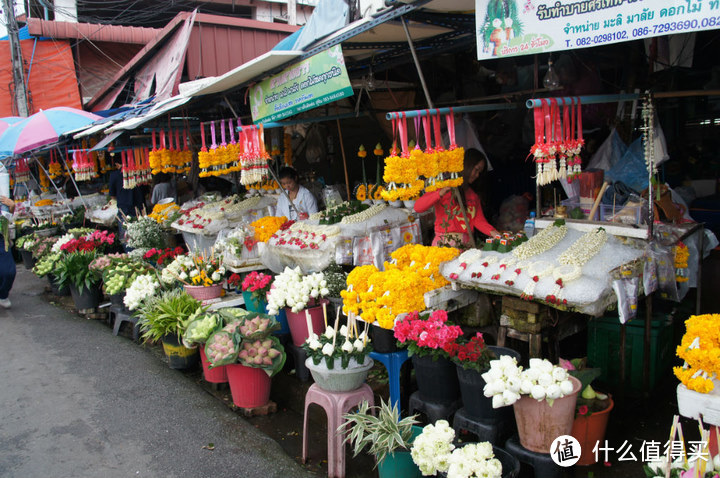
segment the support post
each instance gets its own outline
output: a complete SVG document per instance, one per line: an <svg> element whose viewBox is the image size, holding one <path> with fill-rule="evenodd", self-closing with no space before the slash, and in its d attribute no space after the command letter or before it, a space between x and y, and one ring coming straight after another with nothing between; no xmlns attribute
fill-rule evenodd
<svg viewBox="0 0 720 478"><path fill-rule="evenodd" d="M422 72L420 64L407 26L407 22L405 18L401 17L400 19L403 26L413 60L415 64L427 103L430 109L434 107L426 84L424 76Z"/></svg>
<svg viewBox="0 0 720 478"><path fill-rule="evenodd" d="M28 104L28 98L24 75L24 67L18 32L18 27L12 0L2 0L2 4L5 14L8 36L10 44L15 103L17 108L18 115L24 117L29 116L30 110Z"/></svg>

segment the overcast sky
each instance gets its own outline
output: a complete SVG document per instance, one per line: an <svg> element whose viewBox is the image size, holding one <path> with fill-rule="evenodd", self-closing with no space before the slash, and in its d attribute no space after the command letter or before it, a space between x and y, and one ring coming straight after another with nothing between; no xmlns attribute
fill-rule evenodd
<svg viewBox="0 0 720 478"><path fill-rule="evenodd" d="M3 37L7 35L6 24L6 19L4 11L0 18L0 37ZM20 0L14 0L15 8L16 15L21 15L25 13L24 6L24 2Z"/></svg>

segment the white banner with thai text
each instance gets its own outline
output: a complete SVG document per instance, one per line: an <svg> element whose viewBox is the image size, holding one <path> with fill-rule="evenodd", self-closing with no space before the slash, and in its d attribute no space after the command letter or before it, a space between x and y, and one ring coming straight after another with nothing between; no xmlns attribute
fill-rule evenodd
<svg viewBox="0 0 720 478"><path fill-rule="evenodd" d="M529 0L476 0L476 27L478 60L489 59L596 46L663 35L720 28L720 0L557 0L551 1Z"/></svg>

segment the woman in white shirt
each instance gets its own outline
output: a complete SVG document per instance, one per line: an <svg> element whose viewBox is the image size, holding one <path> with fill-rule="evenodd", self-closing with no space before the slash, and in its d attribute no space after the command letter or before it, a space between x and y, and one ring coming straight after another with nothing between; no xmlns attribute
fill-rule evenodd
<svg viewBox="0 0 720 478"><path fill-rule="evenodd" d="M281 187L287 192L287 196L282 193L278 199L276 216L285 216L290 220L307 219L309 215L318 211L317 203L314 197L310 191L299 184L299 176L296 170L290 167L283 167L279 173L279 179ZM295 207L293 209L288 200L288 196Z"/></svg>

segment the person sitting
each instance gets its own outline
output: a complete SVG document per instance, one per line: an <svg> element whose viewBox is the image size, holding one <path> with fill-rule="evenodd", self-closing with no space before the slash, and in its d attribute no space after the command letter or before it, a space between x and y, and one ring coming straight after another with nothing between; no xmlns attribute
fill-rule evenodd
<svg viewBox="0 0 720 478"><path fill-rule="evenodd" d="M170 198L175 199L176 193L171 181L170 175L167 173L158 173L154 178L156 183L152 190L151 201L152 205L155 205L163 199Z"/></svg>
<svg viewBox="0 0 720 478"><path fill-rule="evenodd" d="M303 220L307 218L318 211L317 203L315 198L309 190L299 184L299 176L297 172L294 168L285 166L279 171L279 179L281 187L285 190L287 194L280 194L277 205L276 216L284 216L291 220ZM292 206L289 202L292 201Z"/></svg>

